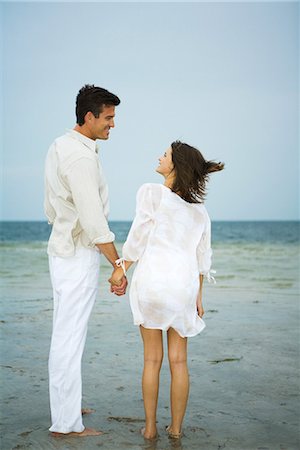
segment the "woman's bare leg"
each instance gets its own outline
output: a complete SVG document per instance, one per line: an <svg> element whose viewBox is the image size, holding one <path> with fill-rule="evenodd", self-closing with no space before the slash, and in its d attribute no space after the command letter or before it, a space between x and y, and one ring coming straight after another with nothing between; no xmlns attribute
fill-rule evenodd
<svg viewBox="0 0 300 450"><path fill-rule="evenodd" d="M150 439L155 437L157 433L156 422L156 415L159 387L159 377L163 356L163 351L162 330L153 329L147 329L141 326L140 329L144 345L144 367L142 381L142 387L145 413L146 423L143 434L145 438Z"/></svg>
<svg viewBox="0 0 300 450"><path fill-rule="evenodd" d="M169 427L169 432L174 435L180 435L182 424L186 409L189 392L189 377L187 365L187 338L182 338L174 329L170 328L167 333L168 339L168 355L171 374L171 388L170 392L171 402L171 417L172 415L171 423Z"/></svg>

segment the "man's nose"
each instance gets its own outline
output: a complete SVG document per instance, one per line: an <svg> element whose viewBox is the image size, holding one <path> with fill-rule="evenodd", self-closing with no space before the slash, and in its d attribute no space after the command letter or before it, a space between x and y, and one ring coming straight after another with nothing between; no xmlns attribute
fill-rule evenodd
<svg viewBox="0 0 300 450"><path fill-rule="evenodd" d="M113 119L111 119L110 123L110 127L113 128L115 127L115 124Z"/></svg>

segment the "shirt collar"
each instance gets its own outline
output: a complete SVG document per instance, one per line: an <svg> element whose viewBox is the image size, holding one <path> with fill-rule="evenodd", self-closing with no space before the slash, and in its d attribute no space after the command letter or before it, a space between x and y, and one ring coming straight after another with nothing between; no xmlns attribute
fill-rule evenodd
<svg viewBox="0 0 300 450"><path fill-rule="evenodd" d="M66 134L70 136L80 142L86 146L91 150L96 153L98 153L98 147L95 140L93 140L82 134L73 129L71 130L67 130L67 132Z"/></svg>

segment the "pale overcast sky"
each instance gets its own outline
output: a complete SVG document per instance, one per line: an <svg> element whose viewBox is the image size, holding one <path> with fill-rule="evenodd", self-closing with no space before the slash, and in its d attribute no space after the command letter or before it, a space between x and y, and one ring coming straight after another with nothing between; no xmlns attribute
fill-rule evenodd
<svg viewBox="0 0 300 450"><path fill-rule="evenodd" d="M80 87L89 82L106 88L121 97L121 105L117 107L116 124L109 141L100 141L102 161L110 189L111 209L110 220L131 220L134 214L136 189L143 183L164 181L155 172L157 160L173 140L180 139L199 148L207 158L225 161L226 171L212 175L206 204L212 220L266 220L299 218L299 2L259 3L42 3L21 3L5 2L0 5L2 21L2 45L1 64L3 71L1 82L3 105L1 116L4 174L2 184L2 220L43 220L43 167L47 149L53 140L75 124L75 98Z"/></svg>

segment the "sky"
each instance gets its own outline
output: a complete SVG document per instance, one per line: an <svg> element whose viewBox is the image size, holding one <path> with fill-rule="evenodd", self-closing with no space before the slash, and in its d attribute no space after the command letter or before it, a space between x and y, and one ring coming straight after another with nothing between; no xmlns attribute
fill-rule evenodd
<svg viewBox="0 0 300 450"><path fill-rule="evenodd" d="M159 158L175 139L179 139L198 148L206 158L225 162L226 167L223 172L212 174L208 187L206 205L212 220L299 220L299 3L295 2L192 2L84 3L2 2L0 6L1 22L1 108L0 115L2 156L1 220L44 220L43 205L43 176L45 155L53 140L75 125L75 100L78 90L87 83L104 87L120 97L121 103L116 109L116 125L107 141L100 141L100 155L110 192L110 220L131 220L134 216L136 190L145 182L159 183L164 181L155 171Z"/></svg>

